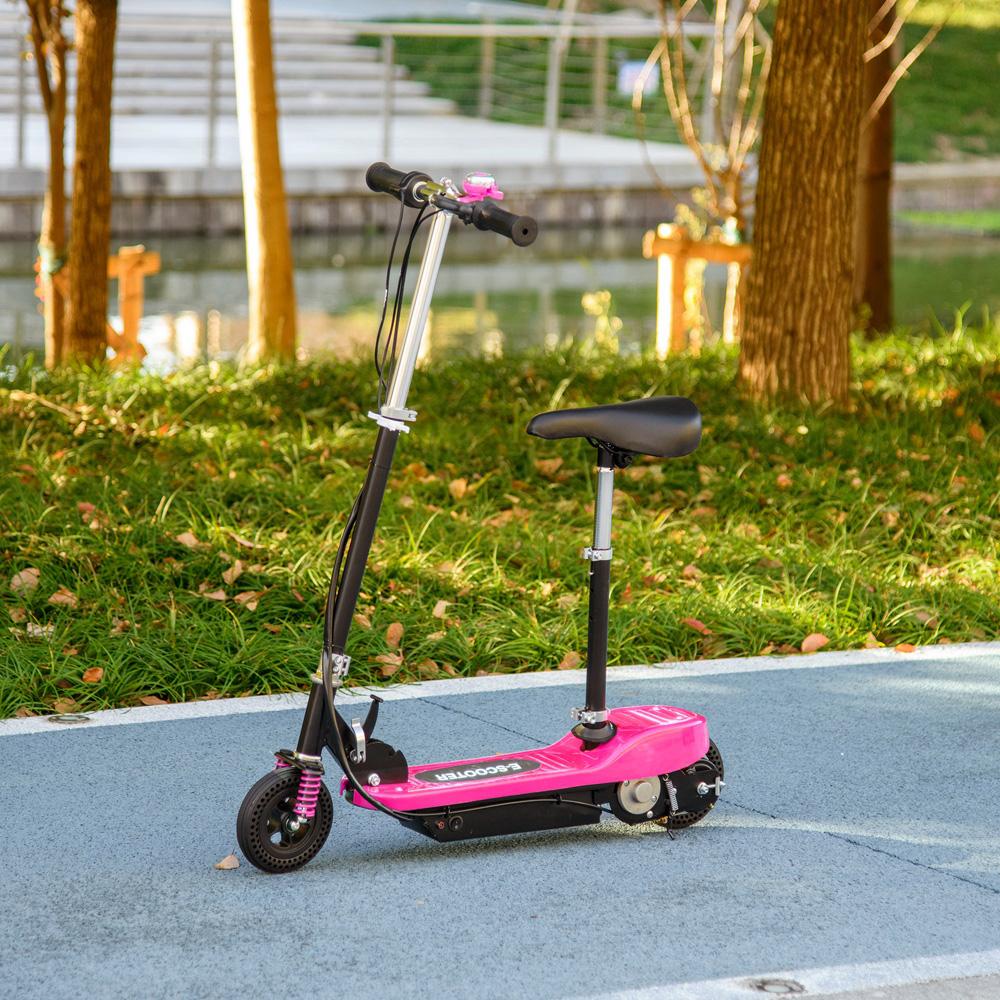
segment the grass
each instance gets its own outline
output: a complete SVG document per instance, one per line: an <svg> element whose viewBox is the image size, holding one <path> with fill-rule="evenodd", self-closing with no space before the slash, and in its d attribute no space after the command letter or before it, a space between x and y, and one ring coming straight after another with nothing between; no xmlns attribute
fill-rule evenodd
<svg viewBox="0 0 1000 1000"><path fill-rule="evenodd" d="M421 418L402 443L350 646L354 683L377 681L394 670L385 632L401 622L403 662L391 679L551 668L585 654L585 566L578 556L590 530L591 449L581 442L541 442L522 433L529 415L539 410L662 392L690 394L705 412L705 439L695 456L671 462L640 462L620 477L610 648L617 663L791 650L813 631L828 635L831 648L996 638L1000 633L998 457L1000 402L1000 326L857 344L853 413L755 408L732 393L735 355L724 348L668 361L574 352L452 362L419 374L412 398ZM145 698L176 700L301 689L316 664L326 580L344 515L361 480L372 442L370 365L357 363L243 371L208 365L162 379L136 373L51 376L23 367L0 388L2 641L0 715L134 704Z"/></svg>
<svg viewBox="0 0 1000 1000"><path fill-rule="evenodd" d="M945 211L910 210L899 213L901 218L907 222L923 226L981 234L1000 234L1000 209L992 210Z"/></svg>

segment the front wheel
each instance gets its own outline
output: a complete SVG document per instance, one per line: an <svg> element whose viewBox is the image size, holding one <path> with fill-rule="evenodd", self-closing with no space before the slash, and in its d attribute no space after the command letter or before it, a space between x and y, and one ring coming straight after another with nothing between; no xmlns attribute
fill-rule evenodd
<svg viewBox="0 0 1000 1000"><path fill-rule="evenodd" d="M325 785L321 783L314 816L308 822L295 815L294 808L298 793L300 772L297 768L287 767L271 771L254 784L243 799L237 818L237 841L246 858L260 870L271 873L289 872L299 868L315 857L325 842L332 826L333 808L331 796Z"/></svg>

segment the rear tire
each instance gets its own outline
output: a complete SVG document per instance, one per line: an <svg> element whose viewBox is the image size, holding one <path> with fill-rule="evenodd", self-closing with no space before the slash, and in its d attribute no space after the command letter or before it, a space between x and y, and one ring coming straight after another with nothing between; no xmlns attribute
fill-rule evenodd
<svg viewBox="0 0 1000 1000"><path fill-rule="evenodd" d="M672 830L688 828L699 822L707 816L715 806L715 801L703 809L696 812L684 812L672 816L668 814L656 820L658 824ZM720 777L724 778L724 762L716 744L710 740L709 748L705 756L684 770L689 773L701 770L717 770Z"/></svg>
<svg viewBox="0 0 1000 1000"><path fill-rule="evenodd" d="M333 808L331 796L325 784L321 784L313 819L295 826L297 819L293 811L298 790L300 772L296 768L288 767L271 771L255 783L247 793L240 807L237 819L237 841L245 857L260 870L270 873L281 873L296 870L315 857L325 842L332 828Z"/></svg>

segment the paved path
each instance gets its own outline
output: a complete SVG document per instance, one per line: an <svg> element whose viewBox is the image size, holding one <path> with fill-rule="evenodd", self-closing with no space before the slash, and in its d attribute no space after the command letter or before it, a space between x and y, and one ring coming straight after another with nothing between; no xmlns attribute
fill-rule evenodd
<svg viewBox="0 0 1000 1000"><path fill-rule="evenodd" d="M383 818L337 803L332 838L314 863L292 876L264 876L249 866L223 873L210 866L234 847L234 814L245 789L269 764L269 751L294 739L301 699L294 696L104 714L85 726L62 730L41 719L0 723L8 773L0 789L0 833L5 845L0 900L0 961L6 993L26 997L235 997L286 994L322 997L499 997L750 998L750 981L764 977L801 982L812 996L842 994L908 1000L1000 996L993 979L967 980L958 993L942 980L1000 975L1000 644L919 650L707 663L681 667L612 669L611 704L670 702L704 711L726 758L728 786L719 807L705 823L672 839L664 831L616 824L445 846L431 843ZM566 730L568 707L579 702L579 674L567 673L437 682L390 691L383 734L417 760L515 750L553 740Z"/></svg>

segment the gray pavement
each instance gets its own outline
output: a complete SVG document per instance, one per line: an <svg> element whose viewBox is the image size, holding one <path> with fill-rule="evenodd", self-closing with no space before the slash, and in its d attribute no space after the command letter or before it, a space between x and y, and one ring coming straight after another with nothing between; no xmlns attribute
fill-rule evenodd
<svg viewBox="0 0 1000 1000"><path fill-rule="evenodd" d="M0 833L6 845L0 900L0 961L6 993L24 997L231 997L286 993L323 997L621 997L725 998L754 996L753 979L774 978L798 982L811 994L913 1000L1000 995L1000 647L922 649L916 656L816 657L612 672L610 704L672 703L704 711L726 759L728 787L718 808L702 825L672 838L659 828L627 828L610 820L597 827L452 845L434 845L388 820L336 802L332 837L315 862L291 876L265 876L248 866L222 873L211 865L234 847L234 815L246 787L269 766L269 751L294 741L300 710L252 700L233 714L156 721L155 709L58 732L50 723L0 724L8 768L0 793ZM402 746L412 761L511 751L552 741L566 731L568 707L579 702L578 675L568 672L509 684L428 684L400 693L383 707L383 737ZM209 702L193 711L215 714L228 706Z"/></svg>

